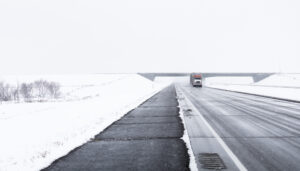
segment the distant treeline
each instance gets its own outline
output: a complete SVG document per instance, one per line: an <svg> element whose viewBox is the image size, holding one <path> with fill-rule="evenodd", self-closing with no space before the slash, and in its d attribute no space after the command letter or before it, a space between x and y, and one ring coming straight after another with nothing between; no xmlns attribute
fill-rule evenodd
<svg viewBox="0 0 300 171"><path fill-rule="evenodd" d="M54 99L59 98L60 94L60 84L56 82L51 82L44 80L39 80L29 83L25 83L19 84L16 86L3 82L0 82L0 102L7 101L23 101L27 102L38 101L46 101L50 99Z"/></svg>

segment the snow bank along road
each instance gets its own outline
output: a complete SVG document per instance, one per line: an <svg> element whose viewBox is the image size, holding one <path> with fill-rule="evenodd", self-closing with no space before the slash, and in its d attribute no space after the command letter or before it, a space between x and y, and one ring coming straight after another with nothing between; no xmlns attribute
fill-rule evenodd
<svg viewBox="0 0 300 171"><path fill-rule="evenodd" d="M43 170L48 171L54 171L59 170L70 171L81 170L90 171L127 170L176 170L180 171L189 170L189 159L186 146L181 138L183 135L183 126L179 114L178 103L176 97L175 86L171 86L158 93L137 108L133 110L99 134L91 141L74 150L66 156L57 160L50 166Z"/></svg>
<svg viewBox="0 0 300 171"><path fill-rule="evenodd" d="M92 74L90 75L68 75L36 76L32 75L24 76L9 76L0 78L13 85L19 82L30 82L42 78L51 81L59 82L62 86L60 98L54 101L25 103L21 102L17 103L13 102L2 103L0 106L0 134L1 138L0 145L0 171L36 171L48 166L55 160L60 157L65 155L75 148L87 142L93 137L131 110L136 107L162 89L165 85L161 84L157 84L136 74Z"/></svg>
<svg viewBox="0 0 300 171"><path fill-rule="evenodd" d="M205 161L200 158L209 153L217 153L222 160L227 170L253 170L258 171L270 170L274 171L291 170L300 170L300 103L296 103L257 96L206 88L194 88L187 84L178 84L177 87L179 92L193 104L189 106L192 111L184 113L187 130L191 141L191 145L194 153L199 170L205 170Z"/></svg>
<svg viewBox="0 0 300 171"><path fill-rule="evenodd" d="M253 94L287 100L300 102L300 74L274 74L258 82L253 82L252 78L248 77L221 77L209 78L205 79L205 85L208 87L226 90L246 93Z"/></svg>

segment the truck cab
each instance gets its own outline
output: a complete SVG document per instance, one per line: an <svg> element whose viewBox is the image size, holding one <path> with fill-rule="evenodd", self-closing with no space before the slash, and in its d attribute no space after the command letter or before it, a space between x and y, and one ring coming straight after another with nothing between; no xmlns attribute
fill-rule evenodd
<svg viewBox="0 0 300 171"><path fill-rule="evenodd" d="M194 87L202 87L202 75L199 73L192 73L190 76L190 84Z"/></svg>

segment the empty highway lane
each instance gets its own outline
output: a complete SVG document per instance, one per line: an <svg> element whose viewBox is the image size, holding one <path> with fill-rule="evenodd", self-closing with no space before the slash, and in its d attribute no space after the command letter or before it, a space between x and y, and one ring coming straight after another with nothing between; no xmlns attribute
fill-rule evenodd
<svg viewBox="0 0 300 171"><path fill-rule="evenodd" d="M191 103L185 106L191 110L185 110L184 117L193 150L199 170L206 170L205 160L201 159L204 155L213 153L218 155L222 161L222 167L227 170L248 170L261 171L268 170L277 171L288 170L300 170L300 103L297 103L250 95L208 88L194 88L187 84L177 84L177 94L182 98L186 98Z"/></svg>

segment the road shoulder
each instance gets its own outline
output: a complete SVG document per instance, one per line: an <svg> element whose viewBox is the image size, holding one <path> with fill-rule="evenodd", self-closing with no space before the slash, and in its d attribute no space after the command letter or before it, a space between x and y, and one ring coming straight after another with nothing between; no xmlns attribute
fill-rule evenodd
<svg viewBox="0 0 300 171"><path fill-rule="evenodd" d="M182 122L179 116L179 110L174 86L170 86L160 92L152 97L144 103L124 116L95 137L93 140L76 149L66 156L56 161L44 170L68 170L72 171L77 170L133 170L176 170L180 171L189 170L189 157L187 151L186 145L181 138L184 132Z"/></svg>

